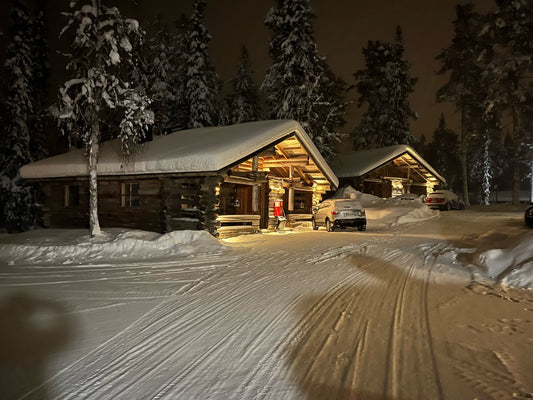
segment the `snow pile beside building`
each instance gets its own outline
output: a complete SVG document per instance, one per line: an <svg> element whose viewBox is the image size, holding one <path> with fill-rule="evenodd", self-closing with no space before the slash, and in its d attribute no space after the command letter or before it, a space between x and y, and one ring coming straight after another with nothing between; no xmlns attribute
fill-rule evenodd
<svg viewBox="0 0 533 400"><path fill-rule="evenodd" d="M38 230L12 236L0 244L0 259L11 265L16 264L74 264L108 262L116 262L122 260L150 260L155 258L180 257L187 256L192 254L219 253L227 248L206 231L175 231L163 235L151 232L121 229L106 229L102 237L90 238L86 230Z"/></svg>
<svg viewBox="0 0 533 400"><path fill-rule="evenodd" d="M365 209L369 226L378 227L385 227L417 222L428 220L439 216L439 212L429 208L418 198L411 200L401 200L393 198L385 199L369 194L363 193L356 190L350 186L346 186L337 191L333 198L351 198L359 201Z"/></svg>

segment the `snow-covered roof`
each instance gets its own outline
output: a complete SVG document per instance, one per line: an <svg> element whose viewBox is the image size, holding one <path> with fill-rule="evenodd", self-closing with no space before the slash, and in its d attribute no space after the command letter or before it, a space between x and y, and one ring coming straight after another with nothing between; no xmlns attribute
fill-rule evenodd
<svg viewBox="0 0 533 400"><path fill-rule="evenodd" d="M178 131L165 136L156 136L154 140L141 145L132 162L125 164L121 156L119 140L111 140L100 145L99 158L97 170L99 176L156 174L167 173L216 172L247 158L285 138L294 135L328 181L334 186L338 186L338 179L300 124L292 120L269 120L219 127L211 127ZM83 148L24 165L20 171L22 177L28 179L88 176L88 165Z"/></svg>
<svg viewBox="0 0 533 400"><path fill-rule="evenodd" d="M430 164L421 157L412 147L405 145L395 145L386 147L368 150L355 151L339 154L336 159L332 164L332 167L338 177L343 178L362 176L396 159L406 155L418 164L413 166L423 170L430 175L440 182L444 183L447 181L432 168Z"/></svg>

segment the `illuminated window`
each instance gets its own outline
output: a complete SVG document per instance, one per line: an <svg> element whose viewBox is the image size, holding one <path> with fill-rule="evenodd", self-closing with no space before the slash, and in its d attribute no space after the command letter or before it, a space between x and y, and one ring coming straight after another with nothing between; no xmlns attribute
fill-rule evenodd
<svg viewBox="0 0 533 400"><path fill-rule="evenodd" d="M67 207L78 207L79 205L79 185L65 185L64 190L64 206Z"/></svg>
<svg viewBox="0 0 533 400"><path fill-rule="evenodd" d="M121 206L129 208L134 207L139 207L140 203L139 198L139 183L121 183Z"/></svg>

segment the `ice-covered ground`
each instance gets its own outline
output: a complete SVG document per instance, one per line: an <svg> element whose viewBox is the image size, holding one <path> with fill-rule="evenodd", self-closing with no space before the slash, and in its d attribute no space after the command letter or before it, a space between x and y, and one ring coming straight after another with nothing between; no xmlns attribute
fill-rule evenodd
<svg viewBox="0 0 533 400"><path fill-rule="evenodd" d="M243 236L220 241L203 232L174 232L167 235L109 228L104 237L91 240L85 230L39 230L17 235L0 235L0 399L177 399L336 398L377 399L532 398L533 387L533 230L524 227L522 212L458 211L440 213L426 209L422 202L358 196L367 209L368 230L332 232L305 229Z"/></svg>

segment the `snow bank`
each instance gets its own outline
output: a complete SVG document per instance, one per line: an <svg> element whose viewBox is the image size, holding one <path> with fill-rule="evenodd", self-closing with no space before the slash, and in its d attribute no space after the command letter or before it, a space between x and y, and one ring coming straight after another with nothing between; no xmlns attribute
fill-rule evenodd
<svg viewBox="0 0 533 400"><path fill-rule="evenodd" d="M513 247L504 249L497 248L487 250L479 254L475 258L476 264L485 269L491 278L497 279L506 285L518 287L526 287L533 288L533 232L530 232L521 238L522 240L517 242Z"/></svg>
<svg viewBox="0 0 533 400"><path fill-rule="evenodd" d="M224 251L225 247L222 243L205 231L176 231L162 235L157 233L136 230L114 229L106 229L102 237L90 238L86 230L53 230L39 230L17 235L2 235L0 247L0 260L12 265L17 264L75 264L128 260L146 260L156 258L181 257L193 254L211 253Z"/></svg>
<svg viewBox="0 0 533 400"><path fill-rule="evenodd" d="M477 279L486 279L504 286L533 289L533 231L527 231L517 229L504 233L493 230L487 231L482 235L475 237L468 237L458 242L444 242L440 248L431 244L419 246L423 251L436 257L436 262L442 265L466 268L472 272Z"/></svg>
<svg viewBox="0 0 533 400"><path fill-rule="evenodd" d="M360 192L350 186L346 186L337 191L333 198L352 198L359 201L366 210L368 225L376 227L385 227L417 222L423 221L438 217L440 215L438 211L432 210L425 205L420 198L412 200L402 200L393 198L389 199L384 199L373 195Z"/></svg>

